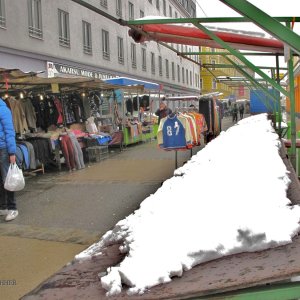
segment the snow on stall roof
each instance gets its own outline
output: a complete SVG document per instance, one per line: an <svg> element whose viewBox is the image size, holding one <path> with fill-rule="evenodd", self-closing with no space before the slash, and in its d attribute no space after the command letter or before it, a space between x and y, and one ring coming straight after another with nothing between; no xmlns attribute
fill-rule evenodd
<svg viewBox="0 0 300 300"><path fill-rule="evenodd" d="M300 207L296 205L292 206L286 194L290 181L286 167L279 154L280 142L266 114L245 118L212 141L202 150L195 155L183 166L175 170L173 177L165 181L159 189L142 202L140 208L130 215L117 223L113 230L107 232L100 241L78 255L76 259L82 259L100 253L102 247L115 243L123 243L119 250L128 254L119 265L108 268L108 274L101 278L102 286L108 291L107 296L121 293L123 283L129 286L128 294L141 293L158 284L170 282L173 276L180 276L195 265L227 255L247 251L256 251L293 242L292 237L299 231Z"/></svg>

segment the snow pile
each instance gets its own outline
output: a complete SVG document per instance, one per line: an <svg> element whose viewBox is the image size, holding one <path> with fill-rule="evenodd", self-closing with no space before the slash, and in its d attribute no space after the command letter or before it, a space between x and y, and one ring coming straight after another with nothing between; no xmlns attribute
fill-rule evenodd
<svg viewBox="0 0 300 300"><path fill-rule="evenodd" d="M289 184L288 172L278 153L280 145L277 135L265 115L258 115L241 121L212 141L186 164L175 171L175 176L165 182L155 193L144 200L138 210L116 224L115 228L105 234L99 244L82 253L81 258L106 245L116 242L123 243L119 250L128 254L119 266L108 268L108 275L101 278L102 286L108 290L107 296L121 292L123 283L129 286L128 294L143 293L146 289L161 283L169 282L173 276L181 276L183 272L200 263L233 253L248 251L255 251L292 242L291 238L299 231L300 206L292 206L285 194Z"/></svg>

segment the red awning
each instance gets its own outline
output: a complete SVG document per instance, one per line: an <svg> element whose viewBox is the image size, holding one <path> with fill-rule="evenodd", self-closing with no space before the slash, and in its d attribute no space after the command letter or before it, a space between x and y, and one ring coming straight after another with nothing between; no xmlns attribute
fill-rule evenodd
<svg viewBox="0 0 300 300"><path fill-rule="evenodd" d="M195 27L191 27L175 25L157 24L144 24L137 27L147 34L143 35L134 29L129 29L129 35L138 43L152 40L161 42L182 44L196 46L206 46L212 48L223 48L202 31ZM279 53L283 53L284 44L280 41L273 39L269 39L247 35L226 32L212 31L214 33L220 38L231 46L236 49L245 50Z"/></svg>

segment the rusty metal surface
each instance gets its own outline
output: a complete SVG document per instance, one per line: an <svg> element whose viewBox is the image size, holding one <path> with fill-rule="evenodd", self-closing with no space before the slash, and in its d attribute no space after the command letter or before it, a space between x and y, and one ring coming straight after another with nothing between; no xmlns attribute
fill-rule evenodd
<svg viewBox="0 0 300 300"><path fill-rule="evenodd" d="M172 282L154 287L142 295L128 296L125 289L120 295L107 298L99 280L98 274L106 271L107 267L118 264L123 258L118 249L118 245L113 245L106 248L101 256L94 257L90 260L82 262L75 262L65 267L39 286L33 291L22 298L22 300L51 299L108 299L112 300L125 299L139 300L172 299L186 299L195 296L201 296L213 294L266 284L290 279L292 277L300 274L300 235L294 237L293 242L290 244L262 251L250 253L242 253L229 256L198 265L189 271L185 272L181 278L173 278ZM281 151L281 157L289 170L292 183L289 188L288 195L293 204L300 204L300 185L297 177L286 155L284 147Z"/></svg>
<svg viewBox="0 0 300 300"><path fill-rule="evenodd" d="M181 278L175 278L170 283L154 287L142 296L128 296L125 291L117 297L109 297L108 299L114 300L123 299L141 300L162 299L183 299L195 296L205 295L244 288L266 283L276 282L300 274L300 238L298 235L291 244L253 253L242 253L226 257L208 262L195 267L189 271L184 273ZM76 262L64 268L29 294L21 299L24 300L47 299L102 299L106 298L105 291L101 286L99 279L98 274L105 271L108 266L116 264L123 259L118 250L118 245L114 245L105 249L102 256L86 261L80 263Z"/></svg>

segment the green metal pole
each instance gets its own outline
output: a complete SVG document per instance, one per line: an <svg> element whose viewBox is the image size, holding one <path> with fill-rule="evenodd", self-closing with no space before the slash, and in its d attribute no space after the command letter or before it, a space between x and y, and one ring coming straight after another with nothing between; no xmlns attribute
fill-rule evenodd
<svg viewBox="0 0 300 300"><path fill-rule="evenodd" d="M278 129L279 137L282 138L282 132L281 127L282 117L281 106L280 95L279 93L278 106ZM279 68L280 70L279 63L279 57L280 56L276 55L276 80L279 85L280 83L280 79ZM277 126L277 118L275 118L275 129Z"/></svg>
<svg viewBox="0 0 300 300"><path fill-rule="evenodd" d="M289 91L290 97L289 95L290 101L290 108L291 128L291 150L290 159L291 163L295 170L296 172L296 125L295 104L295 100L294 79L294 70L293 61L292 50L288 50L290 51L290 57L288 61L288 65L289 71L288 70L289 76ZM287 26L290 27L290 23L287 23Z"/></svg>
<svg viewBox="0 0 300 300"><path fill-rule="evenodd" d="M289 70L289 76L290 96L290 108L291 128L291 153L290 157L291 163L295 170L296 170L296 129L295 112L295 108L294 79L293 60L291 57L288 62Z"/></svg>

